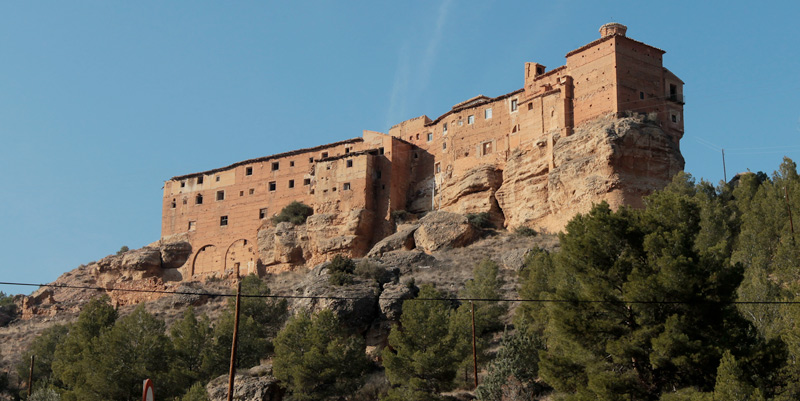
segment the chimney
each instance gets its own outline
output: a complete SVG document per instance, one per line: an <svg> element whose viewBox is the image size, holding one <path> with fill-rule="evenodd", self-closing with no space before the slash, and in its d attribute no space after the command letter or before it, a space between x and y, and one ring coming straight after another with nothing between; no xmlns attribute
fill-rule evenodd
<svg viewBox="0 0 800 401"><path fill-rule="evenodd" d="M600 27L599 31L601 35L601 39L603 37L614 35L626 36L627 27L625 25L618 23L608 23Z"/></svg>

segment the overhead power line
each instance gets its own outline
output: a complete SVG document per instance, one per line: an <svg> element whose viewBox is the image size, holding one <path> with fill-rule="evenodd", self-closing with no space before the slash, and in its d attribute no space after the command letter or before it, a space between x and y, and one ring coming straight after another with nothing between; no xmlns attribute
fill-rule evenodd
<svg viewBox="0 0 800 401"><path fill-rule="evenodd" d="M519 302L542 303L591 304L707 304L734 305L800 305L800 301L720 301L697 299L699 300L589 300L555 299L505 298L478 298L444 297L423 298L385 297L383 299L400 300L459 302ZM10 282L0 282L1 285L27 286L92 290L101 291L111 291L181 295L194 295L214 297L236 297L236 293L224 293L138 289L116 288L59 284L45 284ZM292 299L310 299L315 300L319 299L334 300L360 300L372 297L360 296L326 296L304 295L255 294L249 295L243 293L240 297L255 298Z"/></svg>

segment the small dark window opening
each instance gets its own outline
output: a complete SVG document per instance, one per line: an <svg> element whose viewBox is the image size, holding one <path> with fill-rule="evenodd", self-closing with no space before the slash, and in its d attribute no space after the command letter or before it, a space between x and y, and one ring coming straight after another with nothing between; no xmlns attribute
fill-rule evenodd
<svg viewBox="0 0 800 401"><path fill-rule="evenodd" d="M227 226L228 224L228 216L221 216L220 219L220 226Z"/></svg>
<svg viewBox="0 0 800 401"><path fill-rule="evenodd" d="M328 156L328 152L323 152L322 154L322 158L327 158Z"/></svg>
<svg viewBox="0 0 800 401"><path fill-rule="evenodd" d="M384 148L382 147L379 148L379 153L380 155L384 155Z"/></svg>
<svg viewBox="0 0 800 401"><path fill-rule="evenodd" d="M294 161L290 161L290 167L294 167L295 163Z"/></svg>
<svg viewBox="0 0 800 401"><path fill-rule="evenodd" d="M347 160L346 163L346 167L349 168L353 166L353 161L351 160Z"/></svg>
<svg viewBox="0 0 800 401"><path fill-rule="evenodd" d="M245 175L249 176L253 174L253 168L251 167L247 167L245 173Z"/></svg>
<svg viewBox="0 0 800 401"><path fill-rule="evenodd" d="M382 174L381 170L377 170L376 173L376 175L377 179L381 179L382 178Z"/></svg>
<svg viewBox="0 0 800 401"><path fill-rule="evenodd" d="M295 184L294 186L294 180L289 180L288 185L289 188L294 188Z"/></svg>
<svg viewBox="0 0 800 401"><path fill-rule="evenodd" d="M173 209L176 208L176 201L174 198L171 203L171 206Z"/></svg>
<svg viewBox="0 0 800 401"><path fill-rule="evenodd" d="M537 74L543 74L545 71L544 67L540 66L537 66Z"/></svg>
<svg viewBox="0 0 800 401"><path fill-rule="evenodd" d="M304 178L303 185L310 185L311 181L311 179L307 178L305 180Z"/></svg>
<svg viewBox="0 0 800 401"><path fill-rule="evenodd" d="M314 158L313 157L309 157L309 163L313 163L314 162Z"/></svg>
<svg viewBox="0 0 800 401"><path fill-rule="evenodd" d="M244 191L242 191L244 190L240 191L240 197L243 196L244 196Z"/></svg>
<svg viewBox="0 0 800 401"><path fill-rule="evenodd" d="M337 187L334 186L332 189L333 192L337 191Z"/></svg>
<svg viewBox="0 0 800 401"><path fill-rule="evenodd" d="M344 183L343 186L343 190L350 190L351 188L351 187L350 183Z"/></svg>
<svg viewBox="0 0 800 401"><path fill-rule="evenodd" d="M385 185L381 185L381 189L384 190L385 189Z"/></svg>
<svg viewBox="0 0 800 401"><path fill-rule="evenodd" d="M268 209L269 208L263 208L259 210L259 219L264 219L267 217Z"/></svg>
<svg viewBox="0 0 800 401"><path fill-rule="evenodd" d="M351 153L350 152L350 148L347 148L346 146L345 150L345 154Z"/></svg>
<svg viewBox="0 0 800 401"><path fill-rule="evenodd" d="M269 191L275 191L276 189L276 182L274 181L270 182L269 183Z"/></svg>
<svg viewBox="0 0 800 401"><path fill-rule="evenodd" d="M202 204L203 202L203 196L200 194L199 193L196 197L195 202L197 204Z"/></svg>
<svg viewBox="0 0 800 401"><path fill-rule="evenodd" d="M220 180L220 176L216 176L215 179L216 177L216 182L219 182Z"/></svg>
<svg viewBox="0 0 800 401"><path fill-rule="evenodd" d="M272 171L276 171L279 170L279 162L273 162L272 165Z"/></svg>
<svg viewBox="0 0 800 401"><path fill-rule="evenodd" d="M221 191L217 191L216 195L216 199L217 201L221 201L224 200L225 196L224 190L219 190Z"/></svg>
<svg viewBox="0 0 800 401"><path fill-rule="evenodd" d="M418 157L418 153L414 152L414 158L417 159Z"/></svg>
<svg viewBox="0 0 800 401"><path fill-rule="evenodd" d="M675 123L677 122L677 116L674 114L672 114L671 117L672 122Z"/></svg>
<svg viewBox="0 0 800 401"><path fill-rule="evenodd" d="M517 111L518 107L518 103L517 99L513 99L511 102L511 111Z"/></svg>
<svg viewBox="0 0 800 401"><path fill-rule="evenodd" d="M254 193L254 189L252 188L250 189L249 190L249 195L253 195Z"/></svg>
<svg viewBox="0 0 800 401"><path fill-rule="evenodd" d="M181 181L180 186L181 188L185 187L185 182L183 181Z"/></svg>
<svg viewBox="0 0 800 401"><path fill-rule="evenodd" d="M446 140L444 143L443 141L442 148L444 150L448 149L447 148L447 145Z"/></svg>
<svg viewBox="0 0 800 401"><path fill-rule="evenodd" d="M645 97L645 95L643 91L640 91L639 96L640 100L643 100Z"/></svg>
<svg viewBox="0 0 800 401"><path fill-rule="evenodd" d="M184 198L183 197L182 204L186 205L187 204L187 200L188 199Z"/></svg>
<svg viewBox="0 0 800 401"><path fill-rule="evenodd" d="M677 95L677 86L674 84L670 84L670 95L673 96Z"/></svg>
<svg viewBox="0 0 800 401"><path fill-rule="evenodd" d="M532 110L533 106L532 102L531 102L529 103L528 104L528 109L529 111Z"/></svg>
<svg viewBox="0 0 800 401"><path fill-rule="evenodd" d="M188 230L191 231L195 230L196 226L196 221L189 221L188 224Z"/></svg>
<svg viewBox="0 0 800 401"><path fill-rule="evenodd" d="M202 184L204 180L204 177L203 176L199 176L198 178L197 176L197 184Z"/></svg>

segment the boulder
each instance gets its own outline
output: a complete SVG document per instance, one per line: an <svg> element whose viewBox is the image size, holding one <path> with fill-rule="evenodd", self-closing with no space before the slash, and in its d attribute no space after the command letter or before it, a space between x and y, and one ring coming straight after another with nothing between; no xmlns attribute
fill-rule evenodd
<svg viewBox="0 0 800 401"><path fill-rule="evenodd" d="M468 245L479 237L479 231L469 223L466 217L459 214L441 211L435 211L429 213L420 220L420 227L414 232L414 238L417 248L429 253L444 249L462 247Z"/></svg>
<svg viewBox="0 0 800 401"><path fill-rule="evenodd" d="M483 164L469 170L455 179L445 179L441 185L439 209L462 214L487 212L492 213L500 212L494 199L496 190L503 184L503 171L493 165Z"/></svg>
<svg viewBox="0 0 800 401"><path fill-rule="evenodd" d="M165 243L160 248L162 268L165 269L176 269L182 267L192 253L192 247L190 243L186 241L178 241L180 242Z"/></svg>
<svg viewBox="0 0 800 401"><path fill-rule="evenodd" d="M523 269L526 257L530 250L526 249L513 249L508 251L504 252L500 255L502 267L519 272Z"/></svg>
<svg viewBox="0 0 800 401"><path fill-rule="evenodd" d="M375 286L373 281L367 281L354 277L355 282L352 284L339 286L330 284L325 263L311 271L297 290L305 297L312 297L297 300L292 307L295 311L308 311L312 313L328 309L337 315L342 323L347 326L365 330L379 314L378 298L375 292Z"/></svg>
<svg viewBox="0 0 800 401"><path fill-rule="evenodd" d="M398 282L399 283L389 283L385 285L379 299L379 305L382 318L388 320L399 320L402 312L402 305L404 300L414 298L420 290L416 286Z"/></svg>
<svg viewBox="0 0 800 401"><path fill-rule="evenodd" d="M401 249L410 250L415 248L414 235L415 231L419 228L420 224L411 224L398 227L397 232L389 236L384 238L374 245L371 250L367 253L367 257L377 257L382 255L385 253Z"/></svg>
<svg viewBox="0 0 800 401"><path fill-rule="evenodd" d="M161 251L157 248L144 247L139 249L126 252L122 255L122 264L125 268L133 270L154 272L161 268Z"/></svg>
<svg viewBox="0 0 800 401"><path fill-rule="evenodd" d="M244 401L279 401L283 399L284 390L279 385L279 381L270 375L260 376L252 376L248 374L243 374L237 373L234 378L234 389L233 399ZM211 401L223 401L227 400L228 385L228 375L222 375L213 380L206 385L206 390Z"/></svg>

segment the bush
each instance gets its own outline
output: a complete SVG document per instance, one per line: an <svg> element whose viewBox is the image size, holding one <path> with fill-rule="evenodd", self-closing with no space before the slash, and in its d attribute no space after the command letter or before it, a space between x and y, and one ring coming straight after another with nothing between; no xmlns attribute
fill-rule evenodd
<svg viewBox="0 0 800 401"><path fill-rule="evenodd" d="M409 213L405 210L395 210L390 213L392 219L396 222L400 222L407 221L409 217Z"/></svg>
<svg viewBox="0 0 800 401"><path fill-rule="evenodd" d="M347 284L351 284L354 282L353 277L353 273L355 270L355 264L351 259L337 254L327 267L329 275L329 282L330 284L339 286Z"/></svg>
<svg viewBox="0 0 800 401"><path fill-rule="evenodd" d="M470 224L477 228L482 229L494 229L495 225L491 221L491 215L487 212L483 212L479 213L470 213L466 215L467 218Z"/></svg>
<svg viewBox="0 0 800 401"><path fill-rule="evenodd" d="M379 285L386 283L391 281L391 273L382 266L371 263L365 259L355 267L354 274L365 279L374 280Z"/></svg>
<svg viewBox="0 0 800 401"><path fill-rule="evenodd" d="M289 222L296 225L300 225L305 223L308 216L313 215L313 208L300 202L294 201L282 209L280 213L272 218L273 223Z"/></svg>
<svg viewBox="0 0 800 401"><path fill-rule="evenodd" d="M116 253L117 256L121 255L129 251L130 250L128 246L122 246Z"/></svg>
<svg viewBox="0 0 800 401"><path fill-rule="evenodd" d="M539 234L535 231L535 230L529 227L522 226L515 228L515 234L519 236L534 237Z"/></svg>

